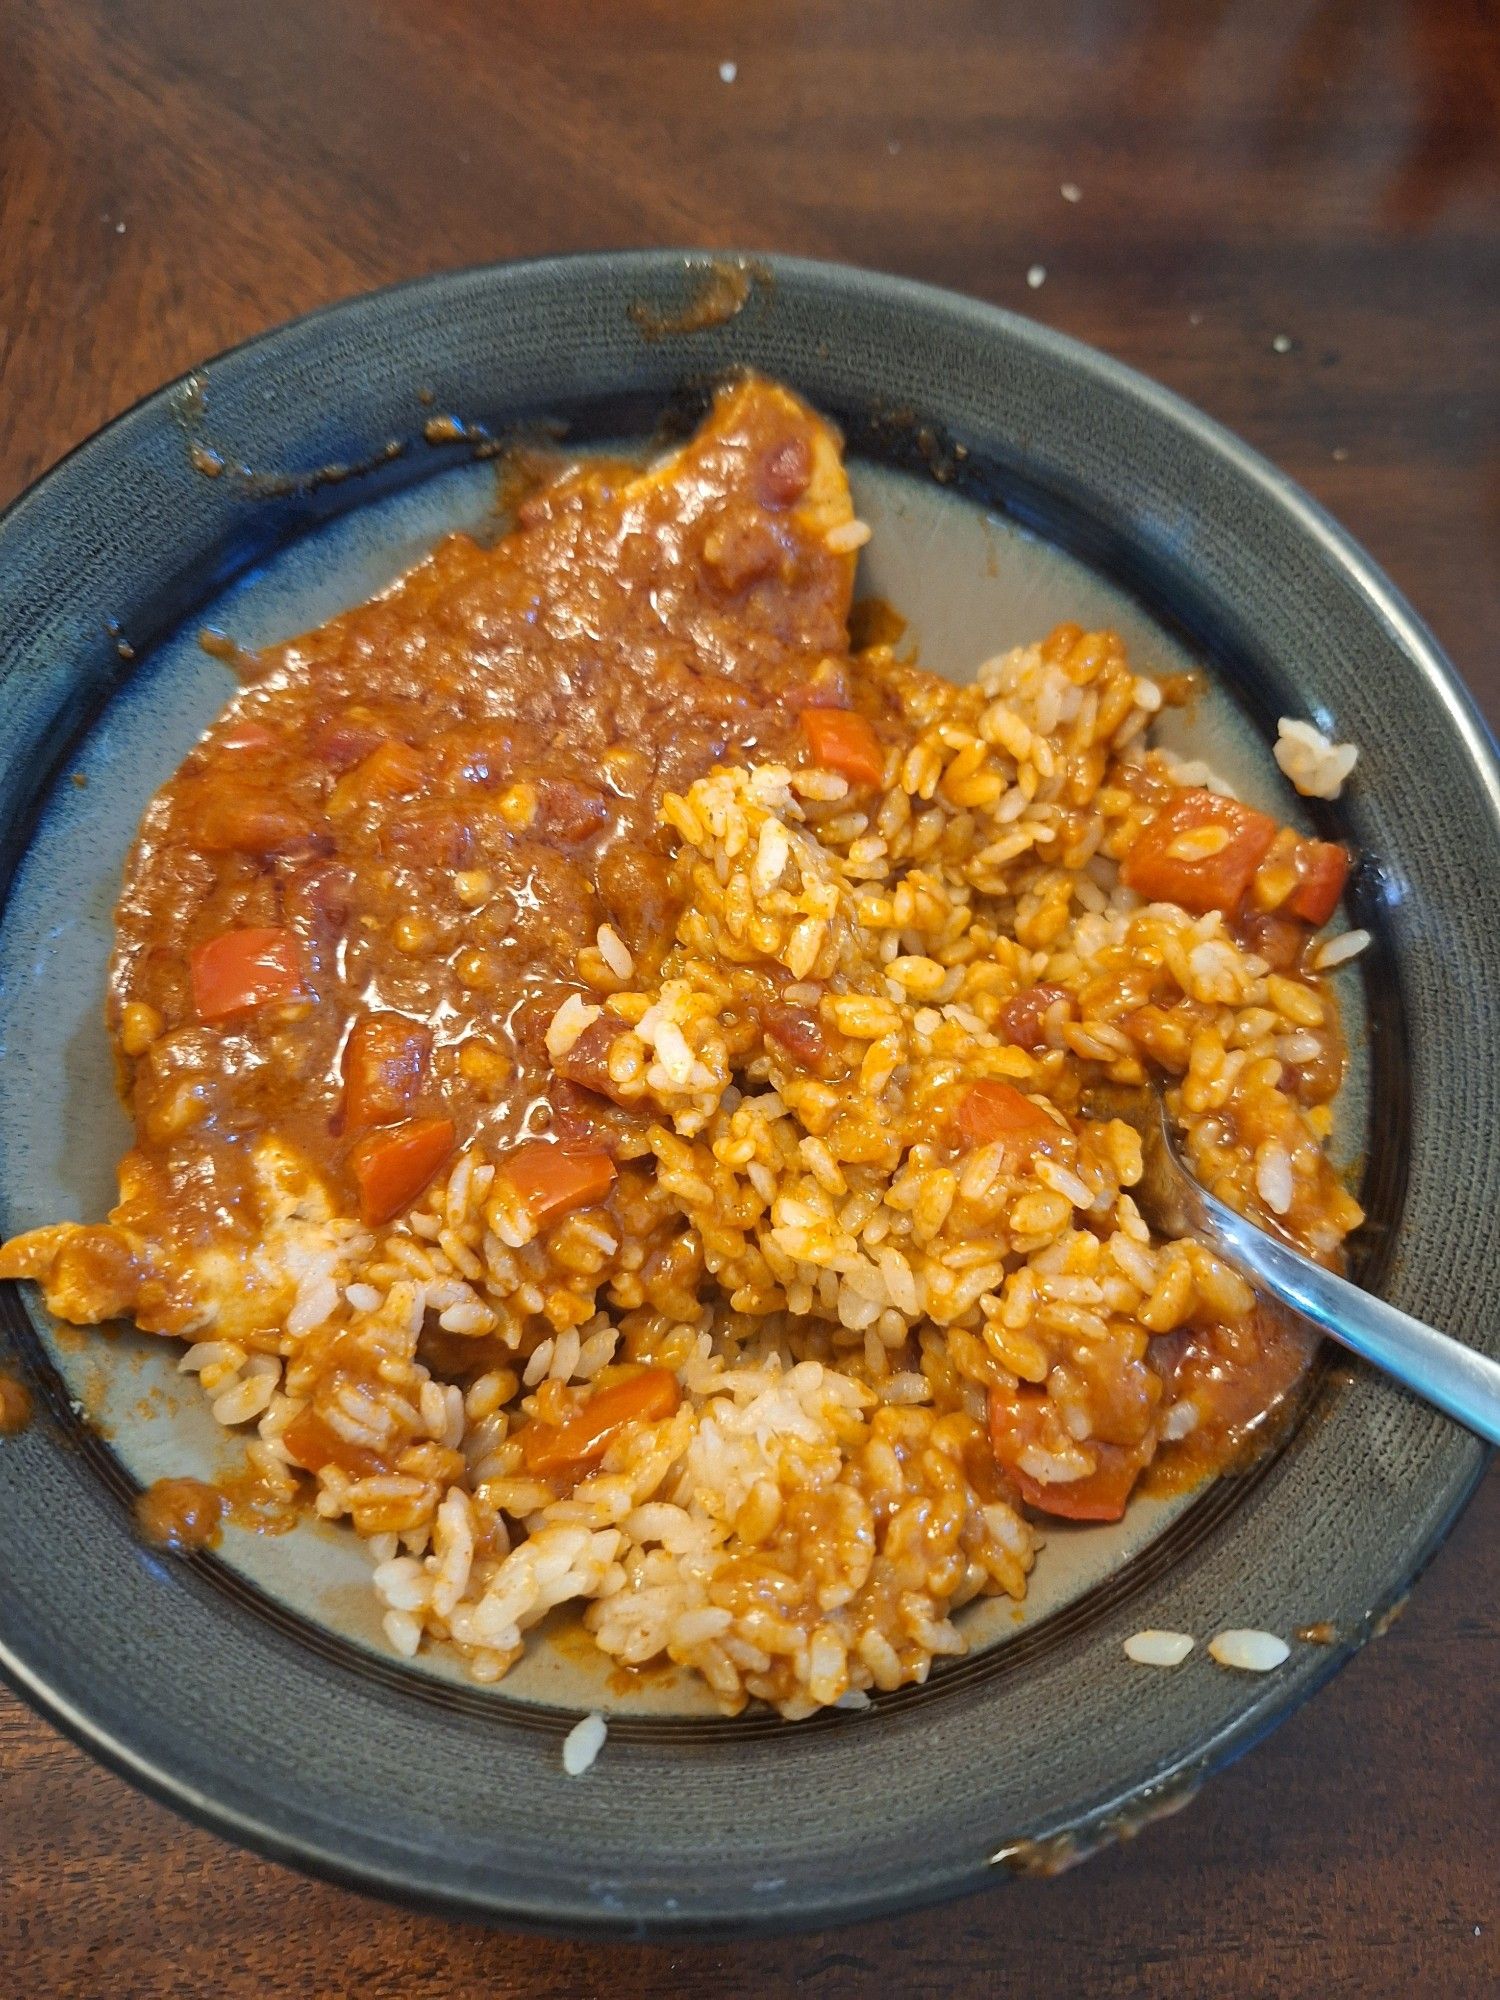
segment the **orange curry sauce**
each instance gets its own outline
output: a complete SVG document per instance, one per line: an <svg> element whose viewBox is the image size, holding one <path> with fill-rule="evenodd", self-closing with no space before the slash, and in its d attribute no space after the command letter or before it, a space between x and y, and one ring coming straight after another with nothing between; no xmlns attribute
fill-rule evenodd
<svg viewBox="0 0 1500 2000"><path fill-rule="evenodd" d="M108 1007L137 1138L123 1220L147 1239L209 1242L244 1226L249 1142L274 1128L345 1187L349 1211L360 1205L361 1142L371 1131L415 1133L410 1200L447 1158L474 1141L498 1151L535 1137L608 1147L626 1113L553 1072L542 1037L600 923L611 923L645 968L670 939L673 917L658 802L720 763L791 755L798 734L797 694L844 652L853 565L798 516L815 457L806 412L788 396L744 396L739 413L670 485L641 481L638 467L600 463L564 469L519 506L516 531L488 549L456 534L381 597L245 664L251 680L151 805L126 871ZM156 1295L150 1274L121 1272L118 1309L172 1331L173 1301Z"/></svg>

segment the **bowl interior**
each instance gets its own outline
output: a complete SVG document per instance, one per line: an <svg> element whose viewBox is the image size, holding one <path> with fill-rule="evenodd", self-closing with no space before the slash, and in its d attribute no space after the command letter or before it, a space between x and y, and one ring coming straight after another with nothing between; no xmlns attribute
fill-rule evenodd
<svg viewBox="0 0 1500 2000"><path fill-rule="evenodd" d="M7 1227L103 1216L114 1200L114 1165L129 1142L128 1120L116 1097L101 1008L121 866L144 806L235 688L233 674L199 643L207 626L254 650L305 630L383 588L447 531L492 535L503 525L495 466L483 461L448 468L320 527L232 583L129 674L53 783L0 924L0 1127L26 1170ZM901 642L933 669L965 681L984 658L1041 635L1062 619L1120 630L1137 662L1165 674L1196 665L1189 647L1124 589L1052 543L960 492L862 457L851 466L857 509L875 531L862 563L858 594L883 600L909 621ZM102 1334L48 1324L43 1341L67 1391L134 1485L169 1476L222 1477L234 1471L240 1449L213 1421L193 1378L177 1374L180 1346L121 1327ZM269 1536L228 1525L216 1561L296 1615L386 1657L364 1546L350 1532L309 1515L292 1535ZM1052 1532L1023 1606L987 1599L960 1614L971 1648L1002 1645L1084 1598L1178 1522L1194 1496L1141 1497L1121 1524ZM626 1678L582 1639L574 1621L560 1616L504 1680L508 1699L639 1714L715 1714L711 1698L697 1677L672 1669ZM1264 736L1227 687L1216 683L1207 697L1169 715L1157 738L1221 771L1239 793L1306 824L1307 814L1271 759ZM1365 1145L1368 1057L1361 981L1352 972L1342 983L1353 1060L1337 1138L1344 1160L1354 1163ZM458 1662L438 1647L401 1671L463 1680ZM641 437L608 441L614 450L643 450Z"/></svg>

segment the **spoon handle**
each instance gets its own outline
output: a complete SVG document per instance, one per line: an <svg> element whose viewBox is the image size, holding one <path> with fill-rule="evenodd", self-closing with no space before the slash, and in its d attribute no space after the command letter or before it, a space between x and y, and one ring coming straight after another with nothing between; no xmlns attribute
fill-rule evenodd
<svg viewBox="0 0 1500 2000"><path fill-rule="evenodd" d="M1327 1270L1273 1238L1213 1198L1206 1196L1223 1247L1244 1272L1331 1336L1491 1443L1500 1446L1500 1363L1421 1322Z"/></svg>

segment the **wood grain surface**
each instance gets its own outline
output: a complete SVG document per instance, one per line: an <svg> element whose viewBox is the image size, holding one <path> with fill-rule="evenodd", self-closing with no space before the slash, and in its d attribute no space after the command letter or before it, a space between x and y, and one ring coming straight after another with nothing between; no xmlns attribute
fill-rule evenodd
<svg viewBox="0 0 1500 2000"><path fill-rule="evenodd" d="M1142 368L1222 419L1294 475L1350 527L1431 622L1495 721L1500 711L1500 16L1492 0L1072 0L1014 5L971 0L597 0L0 0L0 501L130 401L228 343L339 296L439 268L554 250L659 243L778 248L890 268L1025 310ZM1488 1995L1500 1990L1500 1730L1500 1483L1493 1474L1393 1631L1181 1816L1070 1875L865 1928L770 1943L603 1948L491 1933L386 1909L231 1850L106 1775L8 1696L0 1696L0 1996L366 1996L981 1995Z"/></svg>

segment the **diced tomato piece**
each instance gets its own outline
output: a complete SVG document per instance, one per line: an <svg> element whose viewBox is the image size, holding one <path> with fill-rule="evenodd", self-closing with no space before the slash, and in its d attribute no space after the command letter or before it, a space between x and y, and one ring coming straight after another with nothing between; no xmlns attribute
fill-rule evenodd
<svg viewBox="0 0 1500 2000"><path fill-rule="evenodd" d="M412 796L423 789L427 766L420 753L405 743L389 739L372 751L353 769L339 779L329 794L328 809L332 816L342 816L374 801Z"/></svg>
<svg viewBox="0 0 1500 2000"><path fill-rule="evenodd" d="M395 1012L375 1012L361 1017L352 1027L343 1056L345 1130L351 1134L406 1118L424 1085L432 1043L430 1029Z"/></svg>
<svg viewBox="0 0 1500 2000"><path fill-rule="evenodd" d="M674 1415L681 1398L676 1378L667 1368L649 1367L594 1392L579 1413L558 1426L533 1420L517 1433L527 1471L537 1478L575 1478L603 1458L608 1448L625 1426L636 1421L660 1422Z"/></svg>
<svg viewBox="0 0 1500 2000"><path fill-rule="evenodd" d="M1064 1482L1040 1481L1021 1467L1020 1458L1029 1445L1045 1448L1047 1423L1056 1421L1046 1397L1038 1392L992 1388L988 1397L989 1436L996 1461L1027 1504L1056 1517L1082 1521L1105 1522L1121 1519L1130 1493L1151 1455L1150 1445L1128 1448L1091 1441L1087 1448L1096 1460L1096 1470L1085 1478Z"/></svg>
<svg viewBox="0 0 1500 2000"><path fill-rule="evenodd" d="M358 1191L360 1217L367 1227L378 1227L412 1204L451 1154L456 1137L453 1121L443 1118L409 1120L401 1125L369 1133L355 1143L348 1160Z"/></svg>
<svg viewBox="0 0 1500 2000"><path fill-rule="evenodd" d="M596 1148L574 1150L540 1140L524 1144L506 1157L497 1170L499 1177L507 1181L524 1205L533 1223L539 1226L577 1208L595 1204L605 1197L617 1176L614 1162L606 1152Z"/></svg>
<svg viewBox="0 0 1500 2000"><path fill-rule="evenodd" d="M1228 914L1238 905L1278 832L1270 816L1202 789L1180 790L1138 836L1121 865L1120 877L1125 886L1154 901L1173 902L1198 915L1215 909Z"/></svg>
<svg viewBox="0 0 1500 2000"><path fill-rule="evenodd" d="M1046 1045L1042 1018L1058 1001L1070 999L1067 988L1053 984L1041 984L1022 989L1001 1009L1000 1026L1011 1044L1033 1051Z"/></svg>
<svg viewBox="0 0 1500 2000"><path fill-rule="evenodd" d="M1092 1522L1111 1522L1121 1520L1130 1494L1144 1468L1138 1453L1116 1446L1091 1441L1089 1448L1098 1462L1094 1474L1071 1482L1037 1482L1018 1470L1010 1473L1022 1498L1038 1510L1060 1518Z"/></svg>
<svg viewBox="0 0 1500 2000"><path fill-rule="evenodd" d="M1350 866L1347 850L1335 843L1308 840L1299 842L1294 859L1299 881L1283 906L1287 911L1315 928L1325 925L1333 914L1343 893Z"/></svg>
<svg viewBox="0 0 1500 2000"><path fill-rule="evenodd" d="M874 786L882 782L885 765L884 754L873 727L865 717L854 712L833 708L814 707L801 710L800 723L812 756L816 763L847 778L853 785Z"/></svg>
<svg viewBox="0 0 1500 2000"><path fill-rule="evenodd" d="M190 961L190 979L195 1010L200 1021L212 1021L271 1002L290 1000L302 989L295 936L285 928L249 928L226 932L193 949Z"/></svg>
<svg viewBox="0 0 1500 2000"><path fill-rule="evenodd" d="M969 1148L1002 1142L1007 1160L1014 1165L1031 1156L1040 1144L1063 1137L1063 1130L1045 1111L1008 1082L998 1079L982 1079L970 1087L958 1106L957 1123L962 1142Z"/></svg>

